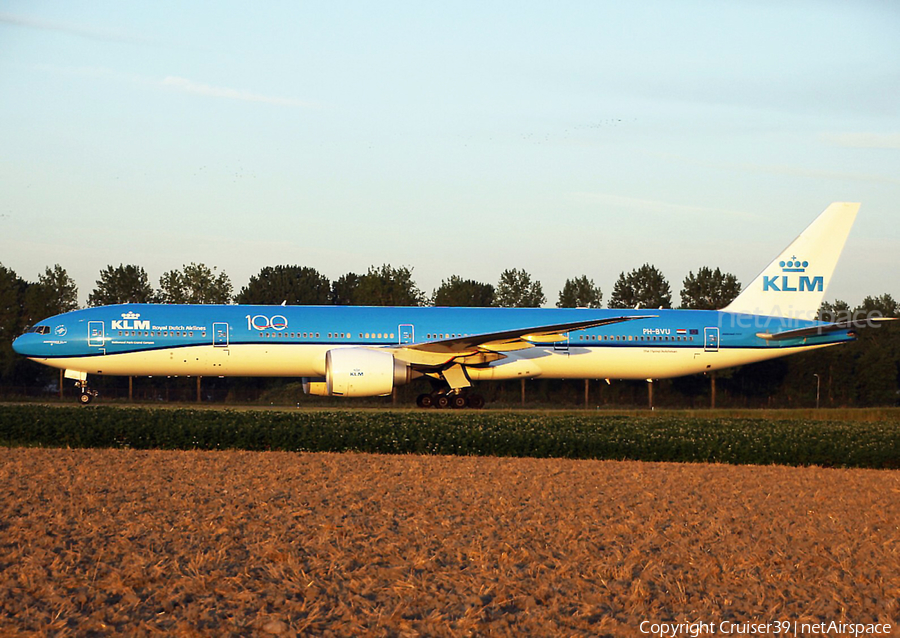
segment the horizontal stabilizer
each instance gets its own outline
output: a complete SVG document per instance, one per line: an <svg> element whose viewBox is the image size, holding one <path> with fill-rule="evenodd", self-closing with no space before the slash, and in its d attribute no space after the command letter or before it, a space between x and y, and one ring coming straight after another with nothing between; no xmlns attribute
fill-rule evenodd
<svg viewBox="0 0 900 638"><path fill-rule="evenodd" d="M776 333L757 333L757 337L770 341L777 341L823 335L842 331L862 329L866 328L879 327L884 322L897 320L895 318L887 317L881 317L862 320L852 320L820 325L797 329Z"/></svg>

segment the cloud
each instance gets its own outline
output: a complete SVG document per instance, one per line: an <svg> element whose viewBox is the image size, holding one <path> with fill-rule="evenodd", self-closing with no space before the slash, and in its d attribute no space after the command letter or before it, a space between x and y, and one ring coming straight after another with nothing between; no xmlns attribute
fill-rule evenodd
<svg viewBox="0 0 900 638"><path fill-rule="evenodd" d="M624 208L636 209L644 212L670 215L699 215L726 216L750 219L759 219L758 215L742 211L677 204L669 202L628 197L602 193L575 192L574 195L576 199L583 202L604 204Z"/></svg>
<svg viewBox="0 0 900 638"><path fill-rule="evenodd" d="M721 161L713 162L685 157L674 154L653 153L657 156L678 161L683 164L687 164L707 169L726 170L742 172L804 178L823 179L830 181L850 181L885 184L900 184L900 179L890 175L870 173L862 173L805 168L800 166L735 163ZM883 140L892 136L879 136ZM880 146L877 148L892 148L885 146Z"/></svg>
<svg viewBox="0 0 900 638"><path fill-rule="evenodd" d="M152 40L135 34L122 31L112 31L99 29L89 26L51 21L33 17L0 12L0 23L23 27L69 34L95 40L118 42L124 42L144 44L155 44Z"/></svg>
<svg viewBox="0 0 900 638"><path fill-rule="evenodd" d="M803 168L798 166L737 164L728 167L739 170L750 172L802 178L822 179L830 182L843 181L851 181L873 183L900 184L900 179L888 175L812 169Z"/></svg>
<svg viewBox="0 0 900 638"><path fill-rule="evenodd" d="M108 80L147 87L160 90L173 91L214 98L253 102L292 107L313 108L320 106L316 102L286 97L267 95L232 88L209 85L176 76L168 76L162 79L152 78L135 74L124 73L101 67L63 67L55 65L38 64L31 67L41 71Z"/></svg>
<svg viewBox="0 0 900 638"><path fill-rule="evenodd" d="M176 90L181 92L210 97L243 101L257 102L283 106L311 107L316 106L313 102L292 98L264 95L231 88L214 86L195 82L188 79L175 76L169 76L156 83L161 87Z"/></svg>
<svg viewBox="0 0 900 638"><path fill-rule="evenodd" d="M822 134L821 139L831 145L846 148L900 149L900 133L890 133L886 134L872 133L830 133L832 134Z"/></svg>

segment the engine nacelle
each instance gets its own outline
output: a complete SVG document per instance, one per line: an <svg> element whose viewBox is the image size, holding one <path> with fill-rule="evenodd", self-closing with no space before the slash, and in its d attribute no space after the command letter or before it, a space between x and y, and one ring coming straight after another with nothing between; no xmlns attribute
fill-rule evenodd
<svg viewBox="0 0 900 638"><path fill-rule="evenodd" d="M323 378L302 378L302 387L304 394L319 396L328 396L326 380Z"/></svg>
<svg viewBox="0 0 900 638"><path fill-rule="evenodd" d="M362 397L390 395L394 387L408 383L411 377L410 368L405 364L395 360L394 356L388 352L359 348L336 348L326 352L326 371L324 395L329 396ZM319 379L308 381L310 394L317 394L321 389Z"/></svg>

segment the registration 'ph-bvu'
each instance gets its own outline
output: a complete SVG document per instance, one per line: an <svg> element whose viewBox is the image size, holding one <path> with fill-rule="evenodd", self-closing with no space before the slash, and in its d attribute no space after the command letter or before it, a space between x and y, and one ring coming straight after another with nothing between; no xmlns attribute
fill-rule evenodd
<svg viewBox="0 0 900 638"><path fill-rule="evenodd" d="M418 397L419 406L483 407L484 399L472 391L473 383L496 380L548 378L587 379L661 379L712 371L851 341L859 322L817 322L816 314L860 205L834 202L727 307L716 311L645 309L526 309L498 308L198 305L127 304L78 310L42 320L13 342L16 352L48 366L59 368L81 388L80 400L87 404L96 394L88 384L88 375L169 376L270 376L302 378L305 391L314 395L353 397L382 396L420 376L431 380L433 392Z"/></svg>

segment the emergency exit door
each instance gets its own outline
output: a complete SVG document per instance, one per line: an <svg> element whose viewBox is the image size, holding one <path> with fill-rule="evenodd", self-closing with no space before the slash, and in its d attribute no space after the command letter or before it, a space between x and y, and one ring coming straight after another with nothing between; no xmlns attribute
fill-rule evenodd
<svg viewBox="0 0 900 638"><path fill-rule="evenodd" d="M88 326L88 347L103 347L105 340L105 331L104 322L100 321L89 321Z"/></svg>
<svg viewBox="0 0 900 638"><path fill-rule="evenodd" d="M705 327L705 351L710 352L717 352L719 348L719 327Z"/></svg>

